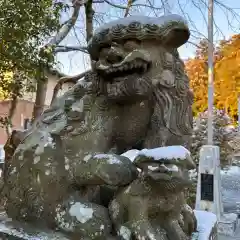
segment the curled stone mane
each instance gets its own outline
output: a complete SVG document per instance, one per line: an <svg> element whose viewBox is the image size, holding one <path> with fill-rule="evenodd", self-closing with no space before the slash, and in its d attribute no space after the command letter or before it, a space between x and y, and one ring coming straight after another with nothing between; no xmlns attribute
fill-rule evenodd
<svg viewBox="0 0 240 240"><path fill-rule="evenodd" d="M157 63L159 73L157 74L156 78L152 79L148 82L143 80L140 88L145 87L146 91L151 88L155 106L151 121L151 129L148 134L150 143L156 147L161 146L169 145L170 143L181 144L189 148L189 140L192 133L192 118L193 120L192 112L193 94L189 87L189 80L184 70L184 64L175 48L170 53L160 52L159 63ZM112 94L124 96L125 95L131 96L136 92L138 87L135 83L135 81L127 81L119 84L118 88L112 86ZM92 81L92 93L101 94L104 92L105 84L101 81L101 77L92 72L86 79L86 81Z"/></svg>
<svg viewBox="0 0 240 240"><path fill-rule="evenodd" d="M186 22L179 15L169 15L169 20L167 16L156 18L151 18L145 17L133 18L129 17L116 22L114 21L97 30L94 34L88 45L88 49L93 60L98 61L100 49L106 46L111 46L112 42L121 42L125 40L131 39L143 41L156 41L156 54L159 54L154 60L149 57L152 62L152 67L154 74L143 74L136 79L136 75L128 76L128 80L111 84L107 84L110 90L107 92L115 96L133 96L134 93L143 94L153 94L155 104L155 108L152 116L151 125L151 129L148 134L151 144L149 146L154 142L154 146L173 144L182 144L188 147L190 137L192 133L192 111L191 107L193 99L193 95L189 88L189 80L184 70L184 64L181 60L178 53L177 48L184 44L188 39L190 34ZM101 76L95 76L94 81L95 91L101 93L106 92L106 84L101 80ZM142 51L148 52L143 46Z"/></svg>
<svg viewBox="0 0 240 240"><path fill-rule="evenodd" d="M167 145L171 142L177 144L181 143L188 147L189 142L188 140L192 133L192 110L191 106L193 101L193 94L189 88L189 80L184 70L184 64L180 58L178 53L176 49L172 50L173 59L170 61L168 61L168 54L161 57L162 65L162 69L153 84L157 87L154 87L155 109L152 118L152 122L153 132L167 131L167 135L163 135L163 139L161 139L162 145ZM170 80L172 75L172 81Z"/></svg>
<svg viewBox="0 0 240 240"><path fill-rule="evenodd" d="M187 24L184 19L177 15L172 14L172 15L156 18L152 18L144 16L136 17L129 17L120 21L113 21L109 24L105 24L104 27L98 29L94 34L92 38L88 44L88 50L93 60L97 60L99 51L102 47L112 43L112 41L130 39L144 40L151 39L158 39L161 43L175 48L179 47L185 43L189 39L190 33Z"/></svg>

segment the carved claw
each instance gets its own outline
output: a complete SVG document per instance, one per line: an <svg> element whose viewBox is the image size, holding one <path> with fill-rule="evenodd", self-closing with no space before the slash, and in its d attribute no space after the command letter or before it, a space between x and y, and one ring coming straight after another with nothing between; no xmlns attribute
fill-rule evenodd
<svg viewBox="0 0 240 240"><path fill-rule="evenodd" d="M147 240L168 240L165 231L159 228L155 229L150 223L149 221L145 220L138 220L138 221L131 223L127 223L126 226L121 226L118 231L118 236L119 236L121 240L127 239L131 239L142 240L142 239Z"/></svg>
<svg viewBox="0 0 240 240"><path fill-rule="evenodd" d="M171 221L166 221L165 226L166 227L164 227L167 233L168 240L188 240L188 237L183 230L177 220L173 220Z"/></svg>
<svg viewBox="0 0 240 240"><path fill-rule="evenodd" d="M183 218L182 220L183 224L183 226L181 226L184 232L189 236L191 235L191 233L196 231L197 229L197 220L192 209L191 208L188 204L184 204L182 209L181 214Z"/></svg>

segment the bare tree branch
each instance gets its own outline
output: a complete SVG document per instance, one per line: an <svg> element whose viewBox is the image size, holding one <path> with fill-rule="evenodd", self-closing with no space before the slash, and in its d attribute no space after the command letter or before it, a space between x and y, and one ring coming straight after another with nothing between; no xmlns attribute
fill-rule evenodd
<svg viewBox="0 0 240 240"><path fill-rule="evenodd" d="M118 8L125 10L128 8L125 6L115 4L110 2L111 1L106 0L102 1L108 4L113 7Z"/></svg>
<svg viewBox="0 0 240 240"><path fill-rule="evenodd" d="M88 42L92 36L93 32L93 20L94 12L92 4L93 4L92 0L88 0L85 5L85 9L86 25L86 41Z"/></svg>
<svg viewBox="0 0 240 240"><path fill-rule="evenodd" d="M80 7L86 2L79 0L73 2L74 7L72 16L60 30L50 41L40 50L43 51L49 47L56 46L67 36L75 24L79 15ZM40 116L44 109L44 105L46 96L46 92L48 83L48 79L38 79L37 84L36 95L34 107L32 116L33 122L39 116Z"/></svg>
<svg viewBox="0 0 240 240"><path fill-rule="evenodd" d="M13 87L10 98L10 106L6 120L5 124L5 128L8 138L12 133L12 119L15 113L17 106L18 98L22 89L22 82L24 81L23 77L24 77L19 71L15 70L13 74Z"/></svg>
<svg viewBox="0 0 240 240"><path fill-rule="evenodd" d="M124 17L127 17L129 13L129 12L134 0L128 0L128 2L127 7L125 12Z"/></svg>
<svg viewBox="0 0 240 240"><path fill-rule="evenodd" d="M87 47L75 46L64 46L58 45L54 50L55 53L63 52L78 51L88 54L88 52Z"/></svg>
<svg viewBox="0 0 240 240"><path fill-rule="evenodd" d="M80 74L73 76L62 77L58 82L54 88L53 93L52 99L51 102L51 106L52 104L56 98L60 89L61 89L63 84L67 83L71 83L76 84L78 80L79 80L85 76L85 75L91 71L92 70L87 70L89 71L86 71Z"/></svg>
<svg viewBox="0 0 240 240"><path fill-rule="evenodd" d="M108 4L113 7L125 10L129 9L128 8L128 6L124 6L117 4L115 4L111 2L108 0L105 0L101 1L94 1L94 3L104 3L104 2ZM145 4L133 4L130 6L135 7L141 7L152 8L156 10L162 10L162 7L156 7L150 4L151 5Z"/></svg>
<svg viewBox="0 0 240 240"><path fill-rule="evenodd" d="M57 46L69 33L72 28L75 24L79 15L80 5L76 5L76 7L74 8L72 16L60 30L50 41L47 45L48 46Z"/></svg>

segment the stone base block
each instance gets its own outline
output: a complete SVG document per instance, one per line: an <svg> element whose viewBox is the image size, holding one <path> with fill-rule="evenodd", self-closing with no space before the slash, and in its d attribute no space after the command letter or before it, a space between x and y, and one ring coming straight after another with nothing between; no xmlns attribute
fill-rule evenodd
<svg viewBox="0 0 240 240"><path fill-rule="evenodd" d="M238 218L237 214L232 213L228 213L223 215L218 223L218 232L223 235L230 236L234 236L238 226Z"/></svg>
<svg viewBox="0 0 240 240"><path fill-rule="evenodd" d="M3 240L68 240L70 239L60 233L51 231L44 229L35 229L27 224L15 222L10 219L5 215L4 214L0 214L0 239Z"/></svg>
<svg viewBox="0 0 240 240"><path fill-rule="evenodd" d="M58 232L50 231L46 229L36 229L28 225L29 224L15 222L8 218L5 214L0 215L0 239L5 240L70 240L68 237ZM202 211L198 210L194 210L194 212L198 222L197 232L192 234L192 240L217 240L217 222L216 215L210 212ZM115 238L111 238L105 240L116 240ZM82 240L88 240L86 239L79 239Z"/></svg>
<svg viewBox="0 0 240 240"><path fill-rule="evenodd" d="M195 215L197 219L198 224L197 228L197 232L193 233L192 238L192 240L217 240L217 219L216 215L210 212L199 210L194 210Z"/></svg>

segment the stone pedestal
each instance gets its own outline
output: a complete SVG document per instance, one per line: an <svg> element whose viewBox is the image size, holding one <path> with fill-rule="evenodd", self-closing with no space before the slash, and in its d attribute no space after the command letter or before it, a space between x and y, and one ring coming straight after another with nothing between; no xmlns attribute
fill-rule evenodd
<svg viewBox="0 0 240 240"><path fill-rule="evenodd" d="M1 213L0 216L0 239L7 240L70 240L69 238L64 235L60 233L45 229L37 229L25 223L21 223L14 221L13 221L6 216L5 213Z"/></svg>
<svg viewBox="0 0 240 240"><path fill-rule="evenodd" d="M220 217L222 218L218 221L218 232L221 234L228 236L234 236L238 226L238 218L237 214L231 213L227 214L222 214L224 215Z"/></svg>
<svg viewBox="0 0 240 240"><path fill-rule="evenodd" d="M215 214L217 218L218 233L223 234L227 236L234 236L235 233L238 226L238 218L237 214L232 213L224 214L223 211L222 195L221 188L220 162L219 155L219 147L215 146L206 145L201 148L200 152L200 156L198 177L197 192L196 201L196 205L195 209L198 210L211 212Z"/></svg>
<svg viewBox="0 0 240 240"><path fill-rule="evenodd" d="M219 221L223 213L223 208L221 192L221 182L220 169L219 146L206 145L201 148L200 152L200 156L198 176L197 192L196 199L196 204L195 209L198 210L208 211L216 214Z"/></svg>

